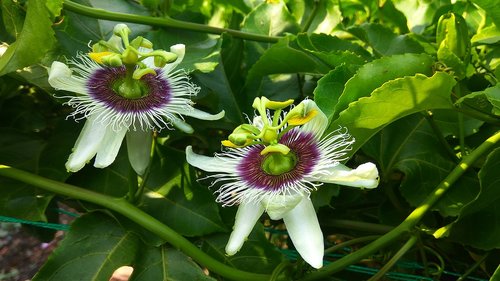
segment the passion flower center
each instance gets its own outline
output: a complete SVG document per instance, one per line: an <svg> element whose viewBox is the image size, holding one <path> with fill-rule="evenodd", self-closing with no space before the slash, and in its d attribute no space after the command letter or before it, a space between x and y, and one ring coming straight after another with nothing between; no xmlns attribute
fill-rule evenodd
<svg viewBox="0 0 500 281"><path fill-rule="evenodd" d="M125 98L130 99L137 99L148 95L149 89L147 85L141 80L123 78L117 79L117 80L111 83L111 87L115 93Z"/></svg>
<svg viewBox="0 0 500 281"><path fill-rule="evenodd" d="M297 164L298 160L296 155L290 151L289 153L285 154L278 152L271 152L266 155L262 162L262 169L266 174L271 175L281 175L285 173L289 172L295 168Z"/></svg>

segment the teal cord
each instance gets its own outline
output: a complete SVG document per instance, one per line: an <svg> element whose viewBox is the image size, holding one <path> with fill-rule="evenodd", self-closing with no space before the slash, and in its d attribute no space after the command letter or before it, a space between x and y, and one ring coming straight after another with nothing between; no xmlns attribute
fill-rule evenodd
<svg viewBox="0 0 500 281"><path fill-rule="evenodd" d="M3 216L0 216L0 222L14 223L18 223L27 225L31 225L44 228L58 230L66 231L70 229L70 226L66 224L60 224L43 222L39 222L26 220L15 218Z"/></svg>

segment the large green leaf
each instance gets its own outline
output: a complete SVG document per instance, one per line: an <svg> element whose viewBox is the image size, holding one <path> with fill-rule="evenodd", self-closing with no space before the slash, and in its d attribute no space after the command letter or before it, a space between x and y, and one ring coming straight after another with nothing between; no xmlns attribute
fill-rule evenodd
<svg viewBox="0 0 500 281"><path fill-rule="evenodd" d="M159 247L144 247L139 250L135 263L133 265L134 270L132 276L130 277L130 281L146 281L157 280L174 281L178 280L209 281L215 279L206 275L198 265L189 257L180 251L163 245Z"/></svg>
<svg viewBox="0 0 500 281"><path fill-rule="evenodd" d="M371 92L385 83L390 80L406 76L411 76L419 73L427 75L431 75L434 61L430 56L423 54L403 54L386 57L364 64L350 80L346 83L341 96L336 104L332 103L335 106L333 118L337 118L341 111L345 110L351 102L355 101L362 97L368 96ZM331 78L337 79L335 76Z"/></svg>
<svg viewBox="0 0 500 281"><path fill-rule="evenodd" d="M381 170L381 177L388 180L391 174L396 170L403 172L405 176L400 186L401 193L408 203L416 208L451 171L456 165L454 159L449 156L423 115L415 114L399 120L384 128L363 147L363 151L375 158ZM475 198L478 191L478 181L473 173L468 173L455 183L455 187L449 191L433 206L433 210L439 210L443 216L457 216L463 206Z"/></svg>
<svg viewBox="0 0 500 281"><path fill-rule="evenodd" d="M407 35L397 35L390 29L380 24L374 23L363 23L365 24L347 29L348 31L361 40L369 44L373 49L374 54L379 56L382 55L389 55L409 53L421 53L425 50L417 42Z"/></svg>
<svg viewBox="0 0 500 281"><path fill-rule="evenodd" d="M53 46L55 42L54 33L52 29L52 22L50 18L49 12L45 5L46 1L34 0L30 0L28 3L28 8L22 31L16 39L16 42L12 43L4 54L0 58L0 75L12 72L16 70L39 62Z"/></svg>
<svg viewBox="0 0 500 281"><path fill-rule="evenodd" d="M500 222L498 218L500 215L500 210L498 207L500 203L500 192L498 188L500 181L500 177L498 172L498 168L500 164L500 150L498 148L489 154L487 159L479 173L479 179L481 187L480 192L474 201L463 208L456 222L451 225L450 236L453 240L482 249L491 250L489 249L500 248L500 237L497 230L500 228Z"/></svg>
<svg viewBox="0 0 500 281"><path fill-rule="evenodd" d="M328 130L331 131L335 130L341 126L347 127L349 131L356 139L352 151L349 152L350 156L359 149L368 139L385 126L398 119L423 110L441 108L452 108L452 104L450 98L452 88L456 83L452 76L441 72L437 72L431 78L420 74L410 77L401 78L390 81L384 84L372 92L371 96L361 98L357 101L350 104L349 107L340 113L339 117L332 122Z"/></svg>
<svg viewBox="0 0 500 281"><path fill-rule="evenodd" d="M121 266L132 264L137 250L139 246L139 239L132 231L128 231L122 228L116 221L109 217L98 213L92 213L79 218L72 223L71 228L64 239L59 246L51 255L47 261L33 279L35 281L54 281L71 280L94 281L108 281L115 270Z"/></svg>

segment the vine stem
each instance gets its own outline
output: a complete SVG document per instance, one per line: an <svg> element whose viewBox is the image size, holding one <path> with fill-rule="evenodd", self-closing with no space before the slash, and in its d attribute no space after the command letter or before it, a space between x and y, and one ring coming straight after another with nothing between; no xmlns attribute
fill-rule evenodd
<svg viewBox="0 0 500 281"><path fill-rule="evenodd" d="M269 280L270 276L268 275L252 273L233 268L218 261L202 251L188 240L167 226L148 214L131 204L124 198L117 198L95 192L75 186L45 178L34 174L4 165L0 165L0 176L13 179L61 195L70 197L75 199L87 201L107 208L121 214L165 240L174 247L179 249L192 258L212 271L227 278L234 280L245 280L249 281L258 280Z"/></svg>
<svg viewBox="0 0 500 281"><path fill-rule="evenodd" d="M310 273L301 280L307 281L321 279L340 271L348 266L357 262L369 255L392 243L402 235L411 231L423 217L431 208L465 172L472 164L482 156L490 151L500 139L500 131L490 137L462 160L434 190L427 197L416 209L414 209L404 221L392 230L366 246L328 265L317 271Z"/></svg>
<svg viewBox="0 0 500 281"><path fill-rule="evenodd" d="M168 27L214 34L219 34L226 33L238 38L255 41L274 43L278 41L281 37L249 33L236 30L216 27L200 24L176 20L169 17L154 17L108 11L103 9L90 7L66 0L63 4L64 9L78 14L90 17L95 18L113 21L125 22L141 24L162 27Z"/></svg>

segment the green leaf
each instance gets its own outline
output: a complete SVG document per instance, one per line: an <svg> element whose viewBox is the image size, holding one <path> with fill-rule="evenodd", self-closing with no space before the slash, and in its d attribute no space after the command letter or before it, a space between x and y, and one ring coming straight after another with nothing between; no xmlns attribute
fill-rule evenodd
<svg viewBox="0 0 500 281"><path fill-rule="evenodd" d="M460 134L460 126L463 125L463 131L465 136L469 136L477 132L482 124L484 124L484 122L466 115L463 115L463 124L458 121L460 114L453 110L441 110L437 109L432 111L432 117L434 121L438 126L445 137L449 136L458 137Z"/></svg>
<svg viewBox="0 0 500 281"><path fill-rule="evenodd" d="M160 162L155 162L151 172L169 171L169 175L162 184L160 180L153 187L152 182L147 184L148 189L146 189L140 208L183 235L191 237L204 235L227 230L219 214L218 206L212 193L208 188L198 183L194 169L187 164L184 153L176 152L170 149L165 151L165 158Z"/></svg>
<svg viewBox="0 0 500 281"><path fill-rule="evenodd" d="M474 0L471 2L473 2L486 11L486 13L493 21L497 27L500 27L500 6L499 6L497 1L495 0Z"/></svg>
<svg viewBox="0 0 500 281"><path fill-rule="evenodd" d="M79 218L72 223L70 230L58 247L51 255L47 261L33 279L35 281L50 281L69 280L108 281L115 270L121 266L132 264L139 245L139 239L133 232L123 229L116 221L109 217L98 213L92 213Z"/></svg>
<svg viewBox="0 0 500 281"><path fill-rule="evenodd" d="M135 262L133 265L134 270L132 276L130 277L130 281L173 280L187 280L206 281L215 280L214 278L207 276L199 266L189 257L180 251L163 245L159 247L142 247L139 252Z"/></svg>
<svg viewBox="0 0 500 281"><path fill-rule="evenodd" d="M149 39L153 42L155 50L159 48L169 51L171 46L181 43L186 45L186 51L184 59L178 67L178 69L184 69L189 72L196 70L205 73L213 71L219 62L221 43L222 40L218 39L214 39L206 34L197 32L188 31L178 32L173 29L161 29L150 33L151 35Z"/></svg>
<svg viewBox="0 0 500 281"><path fill-rule="evenodd" d="M229 238L229 234L223 234L215 235L203 239L202 250L208 254L224 263L236 268L257 273L271 273L284 259L284 257L273 244L271 244L265 234L262 224L257 223L239 252L232 256L228 256L225 252L225 247Z"/></svg>
<svg viewBox="0 0 500 281"><path fill-rule="evenodd" d="M327 131L331 131L335 130L341 126L347 127L349 133L356 138L353 148L349 155L354 154L368 139L385 126L398 119L423 110L441 108L452 108L452 104L450 100L451 91L456 82L449 74L438 72L431 77L427 77L420 74L410 77L401 78L390 81L384 84L372 92L371 96L360 98L357 102L352 102L346 110L342 111L337 119L333 121Z"/></svg>
<svg viewBox="0 0 500 281"><path fill-rule="evenodd" d="M496 115L500 115L500 85L496 85L491 87L486 88L485 90L471 93L461 98L456 101L456 105L465 109L470 108L480 111L486 114L492 113Z"/></svg>
<svg viewBox="0 0 500 281"><path fill-rule="evenodd" d="M283 1L273 2L275 1L267 1L262 3L252 10L245 18L243 24L242 31L251 32L265 35L274 36L282 34L286 32L292 33L297 33L300 29L296 22L294 17L291 15Z"/></svg>
<svg viewBox="0 0 500 281"><path fill-rule="evenodd" d="M368 63L362 66L358 71L345 85L343 92L335 106L333 118L337 118L340 113L347 108L350 103L355 101L362 97L368 96L371 92L385 83L390 80L406 76L411 76L420 73L427 75L431 74L434 61L430 56L423 54L404 54L402 55L396 55L389 57L385 57Z"/></svg>
<svg viewBox="0 0 500 281"><path fill-rule="evenodd" d="M385 56L397 54L412 53L421 53L424 51L423 47L410 37L407 35L397 35L390 29L382 25L374 23L364 23L362 25L350 28L347 31L368 44L373 48L375 55L383 55Z"/></svg>
<svg viewBox="0 0 500 281"><path fill-rule="evenodd" d="M342 21L342 13L340 7L338 3L334 1L320 1L318 2L312 2L316 5L318 5L318 7L315 15L308 30L309 31L317 34L321 33L330 34ZM304 2L312 3L308 1Z"/></svg>
<svg viewBox="0 0 500 281"><path fill-rule="evenodd" d="M301 33L297 35L297 42L300 47L308 51L319 53L326 53L334 51L350 51L355 54L360 58L368 60L372 58L369 52L359 45L346 40L341 39L335 36L324 34L311 34Z"/></svg>
<svg viewBox="0 0 500 281"><path fill-rule="evenodd" d="M500 237L496 235L500 225L500 221L497 219L500 215L500 211L498 207L500 203L500 193L498 189L498 184L500 181L498 170L500 163L500 150L498 148L489 154L487 159L479 173L480 191L476 199L463 208L456 222L451 225L450 238L461 243L482 249L488 250L500 247Z"/></svg>
<svg viewBox="0 0 500 281"><path fill-rule="evenodd" d="M1 5L2 17L5 29L13 38L18 38L22 30L23 25L24 21L25 13L19 3L12 0L5 0L0 3Z"/></svg>
<svg viewBox="0 0 500 281"><path fill-rule="evenodd" d="M36 221L46 221L45 210L53 196L26 184L0 177L0 215L9 216ZM30 134L21 133L15 130L3 128L0 131L0 163L21 169L38 173L41 167L39 165L39 158L46 145L44 141Z"/></svg>
<svg viewBox="0 0 500 281"><path fill-rule="evenodd" d="M424 1L402 0L392 0L395 7L399 10L406 16L408 28L413 32L418 34L423 33L426 27L432 23L434 15L442 3L447 3L444 1Z"/></svg>
<svg viewBox="0 0 500 281"><path fill-rule="evenodd" d="M287 36L267 50L264 53L248 72L247 84L265 75L281 73L327 73L331 68L319 60L303 51L299 48L295 39L291 36Z"/></svg>
<svg viewBox="0 0 500 281"><path fill-rule="evenodd" d="M388 180L395 170L403 172L404 178L400 186L401 193L408 203L414 207L418 206L452 170L457 164L447 155L446 151L433 131L424 116L420 114L415 114L399 120L386 127L363 147L365 152L376 159L381 171L381 177ZM455 183L455 187L449 191L433 206L433 210L437 210L444 216L456 216L464 205L473 200L478 191L478 183L474 173L468 173Z"/></svg>
<svg viewBox="0 0 500 281"><path fill-rule="evenodd" d="M319 107L327 117L332 118L334 112L334 108L340 97L345 88L344 87L347 82L354 74L356 70L357 70L355 66L340 65L328 73L318 80L317 85L314 91L314 100Z"/></svg>
<svg viewBox="0 0 500 281"><path fill-rule="evenodd" d="M328 64L332 68L344 63L350 65L360 65L364 63L366 59L370 59L371 57L369 53L358 45L339 39L339 38L323 34L318 35L316 34L309 35L305 34L299 34L297 37L297 42L299 46L323 61L324 63Z"/></svg>
<svg viewBox="0 0 500 281"><path fill-rule="evenodd" d="M487 27L482 29L476 34L472 37L471 42L473 44L492 44L497 43L500 39L500 32L499 28L495 25L491 25Z"/></svg>
<svg viewBox="0 0 500 281"><path fill-rule="evenodd" d="M93 18L83 16L65 10L64 15L65 20L55 28L57 38L59 43L62 47L65 54L74 57L80 52L89 52L89 42L97 42L100 40L108 40L112 33L113 29L117 22L112 21L100 20ZM78 3L88 6L103 9L110 11L134 14L139 15L148 15L148 11L132 1L118 0L101 1L97 0L79 0ZM150 30L150 27L138 24L127 23L127 25L132 31L131 38Z"/></svg>
<svg viewBox="0 0 500 281"><path fill-rule="evenodd" d="M104 194L116 197L122 197L126 196L130 188L136 189L137 181L135 179L136 175L131 166L128 160L125 145L123 144L115 161L109 167L102 169L93 167L92 164L93 160L81 170L74 174L68 179L68 183Z"/></svg>
<svg viewBox="0 0 500 281"><path fill-rule="evenodd" d="M6 52L0 57L0 76L30 65L35 64L40 61L53 46L55 42L54 33L52 29L52 23L49 17L49 12L45 5L45 1L35 0L30 0L28 3L28 8L22 31L16 41L10 45Z"/></svg>

